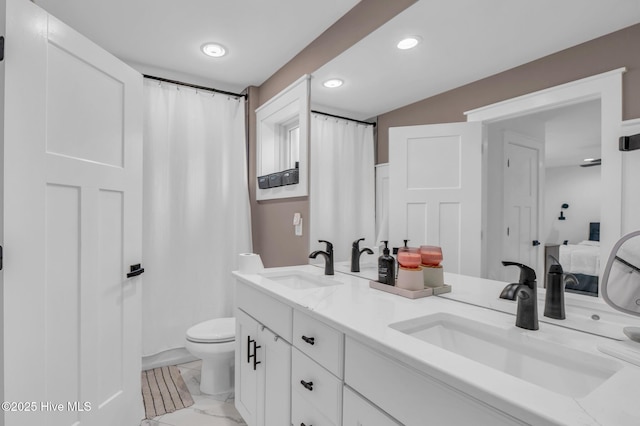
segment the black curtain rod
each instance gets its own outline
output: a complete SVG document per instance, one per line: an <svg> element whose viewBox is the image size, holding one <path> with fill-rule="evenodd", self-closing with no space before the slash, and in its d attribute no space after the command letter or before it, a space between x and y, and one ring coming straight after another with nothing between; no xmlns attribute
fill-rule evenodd
<svg viewBox="0 0 640 426"><path fill-rule="evenodd" d="M196 89L204 90L222 94L231 96L239 98L247 98L247 94L239 94L227 91L225 91L213 88L186 83L174 80L167 79L159 77L144 74L143 77L149 79L183 86L190 87Z"/></svg>
<svg viewBox="0 0 640 426"><path fill-rule="evenodd" d="M373 122L369 122L352 119L350 118L337 115L326 113L319 111L315 110L311 110L311 113L313 113L327 116L335 118L341 119L358 123L366 125L371 125L375 127L377 123Z"/></svg>

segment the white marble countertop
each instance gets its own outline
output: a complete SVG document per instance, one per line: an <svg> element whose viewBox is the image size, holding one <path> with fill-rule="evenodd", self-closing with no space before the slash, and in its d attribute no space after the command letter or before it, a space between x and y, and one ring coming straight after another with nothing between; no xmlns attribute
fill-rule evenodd
<svg viewBox="0 0 640 426"><path fill-rule="evenodd" d="M336 265L336 276L325 278L340 281L339 285L301 289L293 289L257 274L245 274L234 272L237 278L289 305L305 311L350 336L420 371L529 424L542 425L604 425L619 426L640 424L640 407L637 403L637 396L640 392L640 368L597 351L597 345L611 343L611 339L542 322L538 331L530 331L515 327L515 316L497 311L492 305L487 308L475 306L473 289L486 285L504 287L505 283L447 274L444 280L454 288L448 297L430 297L412 300L369 288L368 279L340 273L340 265ZM575 398L551 391L390 328L390 324L441 312L448 313L504 329L509 333L516 333L582 351L619 365L620 369L601 385L584 397ZM297 270L319 277L323 277L323 269L310 265L281 268L271 268L265 271L278 272ZM515 313L515 302L497 301L509 303Z"/></svg>
<svg viewBox="0 0 640 426"><path fill-rule="evenodd" d="M621 329L626 326L640 327L640 318L633 317L615 310L605 303L602 298L582 295L566 292L565 296L566 320L560 320L544 317L545 288L538 288L538 303L539 321L590 333L618 340L628 340ZM516 301L500 299L499 295L507 283L498 281L454 274L445 273L445 283L452 286L452 292L439 295L441 297L515 315L517 306ZM350 272L350 262L336 262L334 271L361 277L366 279L377 280L377 262L373 256L367 256L361 263L361 272L357 273ZM318 267L323 267L323 265L312 265Z"/></svg>

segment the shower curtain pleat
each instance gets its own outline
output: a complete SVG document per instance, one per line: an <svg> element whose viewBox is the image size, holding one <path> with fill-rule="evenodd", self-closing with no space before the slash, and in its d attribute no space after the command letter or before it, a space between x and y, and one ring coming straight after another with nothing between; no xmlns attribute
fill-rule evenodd
<svg viewBox="0 0 640 426"><path fill-rule="evenodd" d="M145 80L144 150L143 253L145 269L143 296L143 356L153 355L166 350L184 347L185 332L192 325L205 320L233 315L233 277L230 272L236 269L238 253L251 251L250 211L247 184L244 102L229 97Z"/></svg>
<svg viewBox="0 0 640 426"><path fill-rule="evenodd" d="M350 260L352 241L361 238L366 238L361 244L362 248L376 246L375 237L375 178L373 126L359 124L339 119L335 119L320 115L312 114L311 118L310 159L310 250L324 249L324 245L316 242L320 239L327 240L334 244L334 262Z"/></svg>

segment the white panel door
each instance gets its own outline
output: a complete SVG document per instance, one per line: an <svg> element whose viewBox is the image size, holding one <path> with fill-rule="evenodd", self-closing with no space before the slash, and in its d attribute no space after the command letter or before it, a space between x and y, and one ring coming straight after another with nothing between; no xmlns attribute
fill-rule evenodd
<svg viewBox="0 0 640 426"><path fill-rule="evenodd" d="M379 164L375 166L376 192L376 238L379 239L387 238L388 233L389 209L389 166L387 162L386 164ZM379 247L380 245L380 241L375 241L371 242L367 242L367 244Z"/></svg>
<svg viewBox="0 0 640 426"><path fill-rule="evenodd" d="M32 3L22 0L6 0L6 53L4 62L3 209L4 283L3 287L4 359L4 401L35 401L34 412L4 412L5 425L137 425L144 415L140 389L141 277L126 278L131 265L141 262L142 120L142 76Z"/></svg>
<svg viewBox="0 0 640 426"><path fill-rule="evenodd" d="M262 328L259 332L260 342L264 349L264 356L262 360L264 364L264 421L259 423L266 426L273 425L291 425L291 419L291 345L279 336L275 335L272 331L266 328Z"/></svg>
<svg viewBox="0 0 640 426"><path fill-rule="evenodd" d="M481 257L481 159L482 124L473 122L398 127L389 129L389 230L390 246L402 246L402 239L410 239L410 246L430 245L441 246L443 251L443 266L445 271L480 277Z"/></svg>
<svg viewBox="0 0 640 426"><path fill-rule="evenodd" d="M538 254L543 249L538 240L538 192L539 148L525 138L513 132L506 132L504 143L504 210L505 226L503 237L503 260L522 263L536 270L538 280L542 281L543 268L538 271ZM517 282L519 275L519 268L503 268L503 280L511 282Z"/></svg>

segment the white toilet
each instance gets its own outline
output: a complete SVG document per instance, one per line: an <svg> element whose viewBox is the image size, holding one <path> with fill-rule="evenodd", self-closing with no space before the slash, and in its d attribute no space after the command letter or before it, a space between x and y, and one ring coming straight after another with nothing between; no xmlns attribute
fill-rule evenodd
<svg viewBox="0 0 640 426"><path fill-rule="evenodd" d="M234 391L234 373L235 327L235 318L218 318L197 324L188 329L186 333L186 349L193 355L202 360L200 387L201 392L205 394L216 394Z"/></svg>

